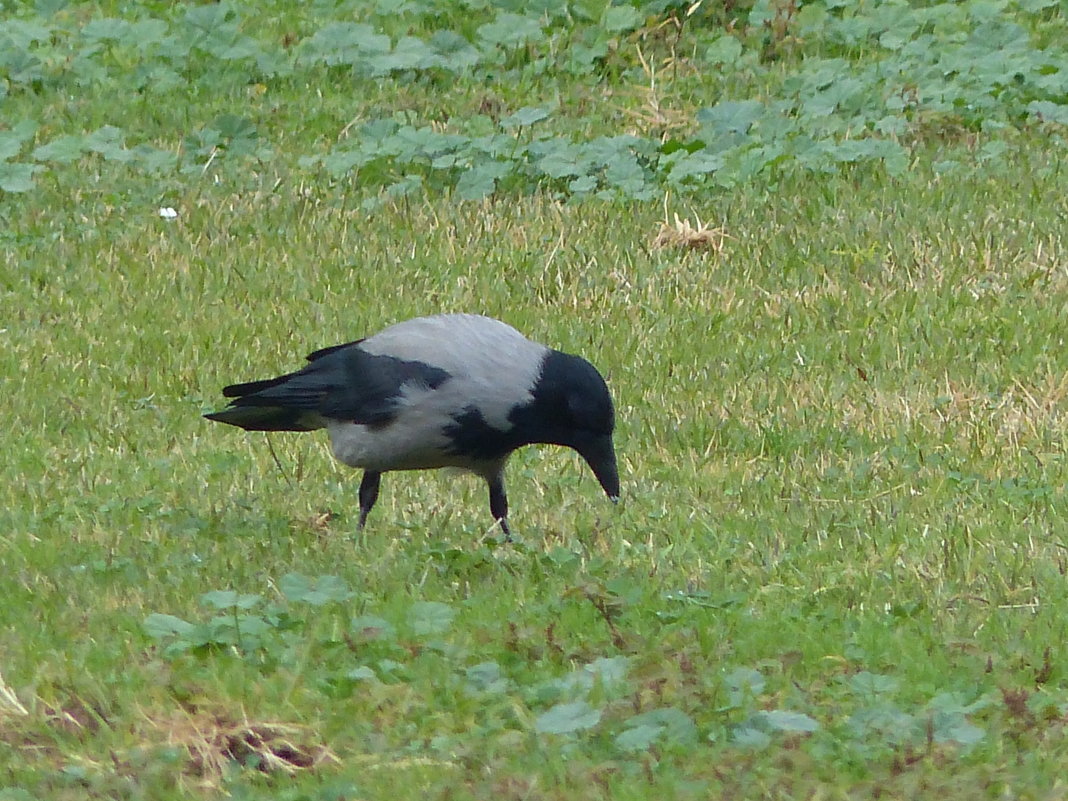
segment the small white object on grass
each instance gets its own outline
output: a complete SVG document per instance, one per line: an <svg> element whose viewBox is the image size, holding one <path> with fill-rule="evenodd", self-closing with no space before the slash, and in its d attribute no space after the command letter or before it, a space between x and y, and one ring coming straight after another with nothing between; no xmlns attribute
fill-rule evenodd
<svg viewBox="0 0 1068 801"><path fill-rule="evenodd" d="M158 212L160 217L167 220L172 220L178 218L178 212L172 207L161 207Z"/></svg>

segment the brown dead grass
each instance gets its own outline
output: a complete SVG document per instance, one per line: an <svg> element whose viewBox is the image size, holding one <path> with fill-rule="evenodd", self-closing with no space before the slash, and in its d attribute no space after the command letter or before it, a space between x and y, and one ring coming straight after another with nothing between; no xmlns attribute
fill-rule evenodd
<svg viewBox="0 0 1068 801"><path fill-rule="evenodd" d="M25 716L29 714L28 711L21 703L14 692L6 683L3 678L2 674L0 674L0 721L6 716Z"/></svg>
<svg viewBox="0 0 1068 801"><path fill-rule="evenodd" d="M7 703L0 711L0 741L19 751L27 760L58 766L71 761L72 740L84 746L75 761L93 771L132 775L138 771L140 760L130 758L133 751L143 753L165 748L185 755L179 781L190 780L203 789L218 787L226 770L235 764L269 775L291 775L340 762L336 754L321 742L310 727L275 721L255 721L242 714L192 708L157 713L141 710L139 721L130 732L116 732L105 711L76 697L58 706L41 702L28 709L20 704L17 709ZM98 736L116 740L122 744L114 747L104 742L92 747Z"/></svg>
<svg viewBox="0 0 1068 801"><path fill-rule="evenodd" d="M709 250L716 254L720 253L728 236L724 229L709 227L695 215L696 224L691 223L689 219L681 219L676 212L673 223L666 219L660 223L659 230L653 241L653 247L658 249L669 248L681 248L693 250Z"/></svg>
<svg viewBox="0 0 1068 801"><path fill-rule="evenodd" d="M337 763L339 758L326 746L318 742L313 732L307 727L278 722L252 721L244 716L236 719L224 713L193 710L156 718L145 716L149 730L158 736L150 738L166 746L184 751L188 756L187 772L211 783L220 778L227 767L235 762L267 774L281 773L290 774L319 767L325 763Z"/></svg>

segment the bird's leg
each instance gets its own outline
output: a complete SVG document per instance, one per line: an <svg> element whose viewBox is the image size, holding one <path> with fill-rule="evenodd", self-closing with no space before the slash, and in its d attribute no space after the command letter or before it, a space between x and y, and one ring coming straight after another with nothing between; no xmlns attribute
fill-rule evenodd
<svg viewBox="0 0 1068 801"><path fill-rule="evenodd" d="M360 510L358 528L363 530L368 515L377 500L379 494L381 473L376 471L366 470L363 475L358 494L359 498Z"/></svg>
<svg viewBox="0 0 1068 801"><path fill-rule="evenodd" d="M499 524L505 536L505 540L509 542L512 540L510 527L507 522L508 505L502 472L488 480L490 508L494 518Z"/></svg>

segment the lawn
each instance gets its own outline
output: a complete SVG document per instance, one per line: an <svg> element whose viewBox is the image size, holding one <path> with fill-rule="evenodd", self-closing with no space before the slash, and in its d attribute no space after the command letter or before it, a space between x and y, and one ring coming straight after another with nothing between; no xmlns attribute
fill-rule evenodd
<svg viewBox="0 0 1068 801"><path fill-rule="evenodd" d="M1064 798L1068 755L1068 581L1068 345L1067 17L1055 0L925 2L537 3L413 0L180 4L42 1L0 6L0 375L5 401L0 503L0 801L91 799L345 799ZM453 472L391 474L365 531L356 530L358 474L332 461L324 433L258 435L213 424L200 415L222 405L221 386L297 368L305 354L417 315L452 311L486 313L598 366L615 394L623 501L613 507L576 454L545 446L519 451L507 469L515 542L499 541L478 479Z"/></svg>

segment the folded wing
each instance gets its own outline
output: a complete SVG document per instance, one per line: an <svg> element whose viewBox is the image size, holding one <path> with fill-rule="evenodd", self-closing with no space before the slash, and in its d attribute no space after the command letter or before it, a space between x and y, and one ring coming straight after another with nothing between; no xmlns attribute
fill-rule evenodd
<svg viewBox="0 0 1068 801"><path fill-rule="evenodd" d="M318 350L310 356L310 364L298 371L275 378L232 385L223 390L224 395L233 399L227 408L205 417L249 430L273 431L282 430L304 431L324 427L329 419L371 426L386 426L395 419L406 391L417 388L433 391L451 377L447 371L423 362L367 353L356 343Z"/></svg>

